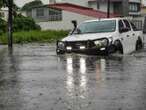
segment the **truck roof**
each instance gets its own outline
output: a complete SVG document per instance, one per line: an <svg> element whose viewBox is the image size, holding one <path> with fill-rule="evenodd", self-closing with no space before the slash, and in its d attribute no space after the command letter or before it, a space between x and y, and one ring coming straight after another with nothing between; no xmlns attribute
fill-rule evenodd
<svg viewBox="0 0 146 110"><path fill-rule="evenodd" d="M129 19L131 18L127 18L123 17L124 18L103 18L91 20L84 21L84 22L88 22L99 21L112 20L120 20L125 19Z"/></svg>

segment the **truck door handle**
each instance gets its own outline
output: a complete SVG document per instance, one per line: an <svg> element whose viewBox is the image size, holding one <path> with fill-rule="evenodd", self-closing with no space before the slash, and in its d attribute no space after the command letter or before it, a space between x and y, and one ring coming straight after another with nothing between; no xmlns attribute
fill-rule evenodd
<svg viewBox="0 0 146 110"><path fill-rule="evenodd" d="M127 37L130 37L128 34Z"/></svg>

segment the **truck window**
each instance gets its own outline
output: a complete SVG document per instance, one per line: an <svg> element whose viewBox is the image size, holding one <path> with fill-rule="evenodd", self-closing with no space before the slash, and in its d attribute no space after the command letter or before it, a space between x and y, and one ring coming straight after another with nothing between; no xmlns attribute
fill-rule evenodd
<svg viewBox="0 0 146 110"><path fill-rule="evenodd" d="M135 25L131 22L130 23L131 25L133 30L136 31L138 30Z"/></svg>
<svg viewBox="0 0 146 110"><path fill-rule="evenodd" d="M77 29L75 30L73 34L80 34L95 33L101 33L114 32L116 29L116 21L114 20L102 20L104 21L100 20L102 21L95 21L85 22L79 25Z"/></svg>
<svg viewBox="0 0 146 110"><path fill-rule="evenodd" d="M125 24L126 28L128 28L130 31L131 29L129 22L127 20L123 20Z"/></svg>
<svg viewBox="0 0 146 110"><path fill-rule="evenodd" d="M119 20L119 32L123 27L124 29L124 24L123 24L122 20Z"/></svg>

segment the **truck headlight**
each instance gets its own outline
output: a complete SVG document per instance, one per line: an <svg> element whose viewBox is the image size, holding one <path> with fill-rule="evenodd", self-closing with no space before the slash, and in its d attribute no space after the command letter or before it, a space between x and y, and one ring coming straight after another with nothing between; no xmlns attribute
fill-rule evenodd
<svg viewBox="0 0 146 110"><path fill-rule="evenodd" d="M65 46L64 42L58 42L57 46L58 46L59 49L64 49L65 47Z"/></svg>
<svg viewBox="0 0 146 110"><path fill-rule="evenodd" d="M99 47L106 47L108 44L108 40L106 39L101 39L103 40L98 40L94 41L94 44Z"/></svg>

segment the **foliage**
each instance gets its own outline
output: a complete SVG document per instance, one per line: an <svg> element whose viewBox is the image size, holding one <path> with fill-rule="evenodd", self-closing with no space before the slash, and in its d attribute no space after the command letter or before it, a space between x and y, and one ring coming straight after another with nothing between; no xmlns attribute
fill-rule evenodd
<svg viewBox="0 0 146 110"><path fill-rule="evenodd" d="M32 18L21 16L23 15L18 15L14 18L13 23L13 28L14 32L19 31L25 31L36 30L40 30L41 29L40 26L38 26Z"/></svg>
<svg viewBox="0 0 146 110"><path fill-rule="evenodd" d="M0 35L5 32L6 32L6 22L0 18Z"/></svg>
<svg viewBox="0 0 146 110"><path fill-rule="evenodd" d="M3 5L3 0L0 0L0 9Z"/></svg>
<svg viewBox="0 0 146 110"><path fill-rule="evenodd" d="M34 0L34 1L27 3L23 6L21 10L24 11L29 11L33 8L32 7L43 5L42 1L40 0Z"/></svg>
<svg viewBox="0 0 146 110"><path fill-rule="evenodd" d="M62 30L58 31L52 30L49 30L45 31L26 31L18 32L14 32L13 37L14 35L13 42L16 43L28 43L37 42L41 43L50 42L54 42L58 40L63 38L64 37L68 35L69 31L64 31ZM7 38L6 36L8 35L4 34L0 36L0 44L6 44L7 42Z"/></svg>

